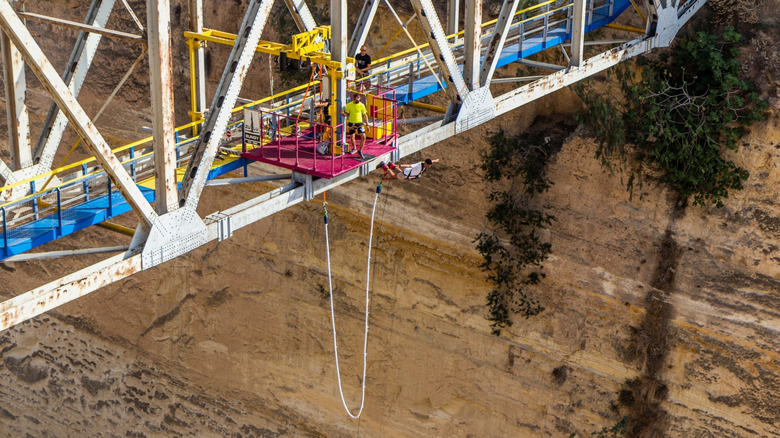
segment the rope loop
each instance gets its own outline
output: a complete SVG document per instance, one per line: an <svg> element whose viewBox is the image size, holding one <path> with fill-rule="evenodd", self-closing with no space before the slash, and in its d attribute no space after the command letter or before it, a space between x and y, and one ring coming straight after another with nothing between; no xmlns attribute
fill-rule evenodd
<svg viewBox="0 0 780 438"><path fill-rule="evenodd" d="M353 414L347 405L344 396L340 372L335 315L333 297L332 276L332 272L330 256L326 202L324 202L323 207L325 211L325 227L326 249L328 272L328 277L330 304L331 317L333 333L334 352L338 385L342 405L349 416L354 419L358 419L360 416L364 407L365 397L367 358L368 325L369 311L370 266L374 221L377 202L381 189L381 182L377 189L372 209L366 272L365 311L365 324L363 354L363 369L361 381L361 397L360 406L357 414Z"/></svg>

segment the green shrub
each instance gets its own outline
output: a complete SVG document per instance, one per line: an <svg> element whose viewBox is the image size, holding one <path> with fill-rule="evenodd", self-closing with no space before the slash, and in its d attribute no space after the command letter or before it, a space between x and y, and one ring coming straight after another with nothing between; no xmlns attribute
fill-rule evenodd
<svg viewBox="0 0 780 438"><path fill-rule="evenodd" d="M641 167L625 168L629 162L645 163L662 172L664 181L677 191L682 199L693 198L694 205L712 204L721 207L730 190L740 190L749 173L722 155L725 149L737 151L737 144L753 121L760 120L766 104L758 99L751 83L739 78L738 46L742 37L729 27L721 36L700 32L682 40L674 49L657 60L640 62L637 69L622 65L615 69L620 86L619 92L613 96L609 92L599 93L582 85L574 87L589 109L580 119L600 141L596 154L607 167L628 171L628 188L630 192L637 177L641 178ZM634 149L627 148L627 143L634 144Z"/></svg>
<svg viewBox="0 0 780 438"><path fill-rule="evenodd" d="M554 148L542 138L533 138L526 135L508 137L503 130L488 137L490 148L483 156L484 180L496 187L488 196L493 205L486 215L493 229L482 231L475 240L477 248L484 258L481 267L494 287L486 299L493 334L500 335L502 329L512 325L512 315L519 314L527 318L538 314L545 309L530 294L529 286L537 285L545 276L542 264L551 250L551 245L540 238L539 231L555 220L553 216L529 207L529 201L537 194L546 191L553 183L545 176L545 165Z"/></svg>

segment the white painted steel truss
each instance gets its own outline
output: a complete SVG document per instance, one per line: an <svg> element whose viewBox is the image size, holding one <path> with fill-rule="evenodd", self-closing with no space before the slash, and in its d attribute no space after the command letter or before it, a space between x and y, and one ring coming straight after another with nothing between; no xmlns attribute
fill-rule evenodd
<svg viewBox="0 0 780 438"><path fill-rule="evenodd" d="M169 175L176 164L173 148L171 78L164 73L170 64L170 0L147 0L147 11L156 11L147 24L143 42L149 46L155 142L154 168L158 177L158 202L156 212L144 197L76 99L100 36L88 27L104 27L114 0L94 0L82 34L68 64L75 74L59 76L24 25L14 0L0 0L0 27L7 38L8 51L17 50L51 96L61 112L73 126L130 205L140 224L129 250L1 303L0 308L0 331L212 241L226 239L241 228L364 175L371 171L372 162L331 179L313 179L309 176L292 173L290 183L255 198L202 218L194 211L206 185L206 173L216 153L220 135L224 131L274 0L250 0L236 41L214 97L178 194ZM453 39L448 39L430 0L410 0L427 35L431 60L446 83L452 103L450 116L398 139L396 149L375 160L398 160L594 74L654 48L668 46L682 26L707 0L648 0L644 2L647 15L646 34L589 59L583 59L584 25L589 9L585 0L570 0L573 35L568 66L562 66L554 73L536 78L509 78L517 81L533 81L494 98L489 89L499 53L511 37L509 27L519 0L505 0L490 38L481 26L480 0L467 0L466 28L471 36L465 36L463 48L453 51ZM47 165L38 167L17 158L11 167L1 162L0 173L8 185L22 168L36 176L48 171L56 145L59 115L50 115L46 135L41 135L33 156ZM347 6L345 0L330 0L332 35L330 45L333 61L346 62L348 34L346 27ZM372 24L378 1L367 1L348 50L359 48ZM311 30L316 26L304 0L285 0L300 30ZM411 69L378 70L378 77L388 85L408 83ZM203 113L205 98L202 46L197 48L197 108ZM189 0L190 30L200 32L203 27L202 0ZM447 31L457 30L458 0L448 0ZM331 86L339 102L344 102L344 77ZM412 63L418 54L394 60L389 67ZM5 97L24 104L18 89ZM19 60L4 59L5 68L18 67ZM459 59L463 61L466 74L460 73Z"/></svg>

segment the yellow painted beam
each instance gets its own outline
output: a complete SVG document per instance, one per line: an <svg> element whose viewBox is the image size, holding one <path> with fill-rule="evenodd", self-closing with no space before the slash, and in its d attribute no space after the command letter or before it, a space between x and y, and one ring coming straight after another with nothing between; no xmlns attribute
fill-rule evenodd
<svg viewBox="0 0 780 438"><path fill-rule="evenodd" d="M608 24L606 27L614 29L627 31L632 32L633 32L644 35L646 33L645 29L637 28L637 27L621 25L617 24Z"/></svg>
<svg viewBox="0 0 780 438"><path fill-rule="evenodd" d="M446 108L436 106L428 104L421 103L413 101L410 102L406 104L406 105L423 109L440 113L445 114L447 110Z"/></svg>
<svg viewBox="0 0 780 438"><path fill-rule="evenodd" d="M96 224L100 227L133 237L136 230L121 225L106 221Z"/></svg>
<svg viewBox="0 0 780 438"><path fill-rule="evenodd" d="M256 50L258 52L278 56L283 52L287 54L288 58L309 61L313 63L326 66L331 69L341 69L342 67L340 63L331 60L330 54L315 50L306 53L302 55L296 52L296 47L291 44L287 45L274 42L261 40L258 44ZM236 38L235 34L220 31L212 29L204 29L203 33L189 32L183 32L186 39L197 40L211 42L224 45L233 46ZM347 57L347 63L354 63L354 58Z"/></svg>

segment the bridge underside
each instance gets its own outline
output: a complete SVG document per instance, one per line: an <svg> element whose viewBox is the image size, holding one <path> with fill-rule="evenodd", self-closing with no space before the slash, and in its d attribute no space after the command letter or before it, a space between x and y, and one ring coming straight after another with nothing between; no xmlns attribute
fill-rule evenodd
<svg viewBox="0 0 780 438"><path fill-rule="evenodd" d="M416 18L426 31L427 40L409 50L373 62L368 86L394 91L391 108L372 113L388 117L372 129L388 130L370 139L365 160L340 154L348 143L340 116L347 97L356 90L347 83L355 71L350 59L370 31L379 1L368 1L350 37L346 24L347 0L332 0L330 29L318 28L304 2L286 2L301 33L298 41L279 49L259 41L273 4L270 0L250 0L238 34L220 36L232 45L231 53L210 106L206 102L203 42L215 35L204 29L202 0L189 0L190 23L189 40L193 123L174 128L169 0L147 0L146 24L129 9L139 29L135 34L105 28L115 4L114 0L94 0L83 24L23 11L24 3L0 1L4 78L8 112L11 163L0 162L3 230L0 239L0 258L10 260L50 241L132 210L138 222L131 246L124 252L0 304L0 329L4 329L126 277L186 253L210 241L226 239L243 227L371 172L379 160L395 161L481 124L632 57L669 44L680 29L706 0L669 1L645 0L642 7L629 0L552 0L518 11L518 0L506 0L496 19L482 23L481 1L469 3L463 32L457 32L457 19L446 20L446 31L429 0L412 0ZM102 36L135 41L149 49L153 137L112 150L76 100ZM256 51L285 50L292 57L307 57L327 68L328 75L315 84L331 104L334 121L328 136L300 128L300 122L316 126L314 99L303 86L286 92L282 103L273 104L273 96L235 108L239 92ZM205 186L220 176L242 168L247 177L248 158L290 169L289 182L265 194L203 218L195 212ZM41 20L81 31L65 74L58 74L21 20ZM409 104L440 90L448 95L449 107L418 131L398 137L394 124L397 105ZM26 114L24 64L34 73L54 101L37 144L32 146ZM256 148L235 142L246 129L243 110L262 112L270 117L287 116L295 108L294 133L284 136L278 123L276 137L262 133ZM610 42L587 40L585 33L610 25L625 13L641 17L645 27L616 26L639 35L595 56L584 58L584 46L592 43L602 47ZM490 90L496 68L519 62L552 71L549 75L512 79L523 85L494 98ZM55 169L52 162L66 125L71 124L94 157ZM544 50L561 50L566 61L560 66L527 59ZM313 151L323 141L329 145L322 157ZM302 157L303 147L311 148L311 158ZM146 49L119 85L131 75ZM450 0L450 9L457 9L458 0Z"/></svg>

